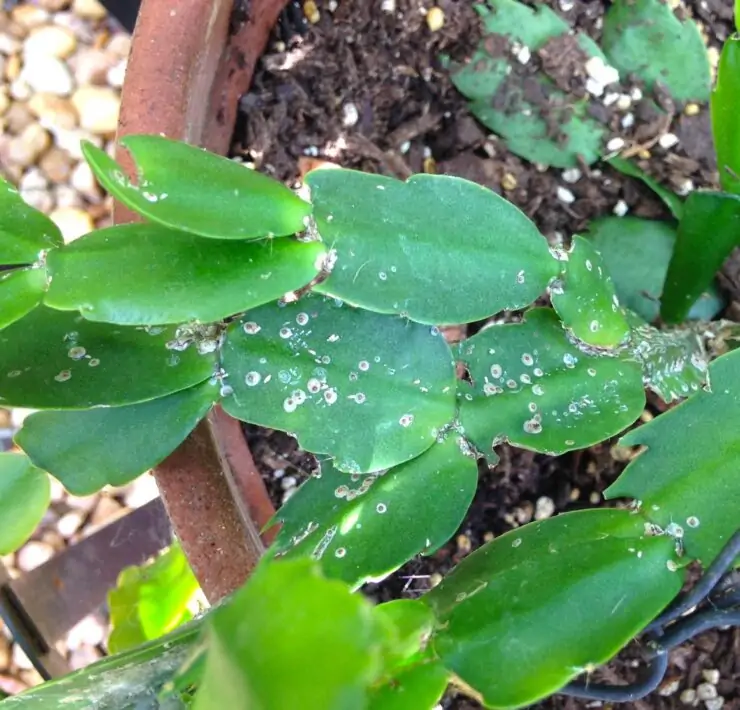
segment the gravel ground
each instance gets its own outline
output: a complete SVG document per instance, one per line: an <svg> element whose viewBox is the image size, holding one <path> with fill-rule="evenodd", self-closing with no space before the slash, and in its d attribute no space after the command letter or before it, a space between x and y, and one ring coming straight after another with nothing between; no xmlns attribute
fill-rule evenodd
<svg viewBox="0 0 740 710"><path fill-rule="evenodd" d="M52 217L68 242L93 229L110 224L110 203L98 186L80 151L80 140L87 140L101 147L112 148L120 102L120 94L131 37L119 29L96 0L34 0L0 13L0 175L18 186L25 201ZM1 558L14 576L34 568L61 550L133 508L142 505L157 495L153 479L147 475L126 488L105 490L98 495L82 498L68 495L58 483L53 486L51 507L32 539L15 554ZM109 624L103 612L82 620L57 647L74 669L83 667L102 655ZM14 694L42 680L0 621L0 690ZM29 411L0 409L0 450L10 449L12 435Z"/></svg>

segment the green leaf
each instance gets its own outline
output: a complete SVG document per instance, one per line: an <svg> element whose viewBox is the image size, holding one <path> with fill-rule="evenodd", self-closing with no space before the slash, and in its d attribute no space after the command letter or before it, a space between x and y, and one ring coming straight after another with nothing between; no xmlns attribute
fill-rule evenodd
<svg viewBox="0 0 740 710"><path fill-rule="evenodd" d="M232 393L224 398L223 407L231 416L267 427L293 432L306 450L336 457L336 467L351 473L380 471L419 455L434 443L438 430L453 418L455 406L455 375L451 352L438 329L349 307L330 299L309 297L283 307L273 304L254 310L229 327L221 359Z"/></svg>
<svg viewBox="0 0 740 710"><path fill-rule="evenodd" d="M421 323L448 324L478 320L499 311L527 306L543 292L549 281L557 275L558 267L549 252L547 242L523 213L495 193L472 182L448 176L414 175L406 183L386 177L345 170L321 170L310 173L305 180L311 188L316 222L323 240L337 251L337 262L329 277L314 289L373 311L400 314ZM460 284L450 273L450 263L465 276L465 298L460 298Z"/></svg>
<svg viewBox="0 0 740 710"><path fill-rule="evenodd" d="M43 409L81 409L104 405L118 405L146 401L184 389L209 378L215 370L215 356L210 348L213 338L198 342L205 354L199 354L193 345L183 352L174 327L152 329L134 328L92 323L73 312L63 312L39 306L19 321L0 331L0 405Z"/></svg>
<svg viewBox="0 0 740 710"><path fill-rule="evenodd" d="M15 187L0 178L0 241L0 265L9 265L32 264L38 260L41 252L63 244L61 233L54 222L37 210L26 204Z"/></svg>
<svg viewBox="0 0 740 710"><path fill-rule="evenodd" d="M108 605L110 610L112 629L108 642L108 648L111 653L117 653L136 647L145 642L161 637L192 618L188 606L199 588L197 581L180 546L175 543L159 556L143 565L125 568L119 575L116 588L108 592Z"/></svg>
<svg viewBox="0 0 740 710"><path fill-rule="evenodd" d="M672 558L673 542L670 538L644 536L642 520L624 510L595 510L570 513L519 528L487 544L462 561L455 570L424 597L435 613L439 627L431 642L442 663L482 695L487 708L511 708L526 705L552 694L577 675L607 661L667 605L681 588L683 576Z"/></svg>
<svg viewBox="0 0 740 710"><path fill-rule="evenodd" d="M236 313L276 300L288 292L305 286L317 275L326 248L318 242L300 243L291 239L266 240L255 242L211 240L149 224L134 224L101 230L75 241L67 247L49 255L48 264L53 278L45 302L51 307L66 310L80 310L86 319L128 325L155 325L189 321L214 322Z"/></svg>
<svg viewBox="0 0 740 710"><path fill-rule="evenodd" d="M373 614L371 605L359 595L352 595L344 584L322 578L314 564L307 560L265 563L259 567L246 585L211 615L208 633L209 648L204 681L196 696L195 710L209 710L217 707L232 710L285 710L290 707L305 710L363 710L366 706L367 687L374 682L382 671L383 630Z"/></svg>
<svg viewBox="0 0 740 710"><path fill-rule="evenodd" d="M419 457L379 475L350 476L337 470L327 462L322 463L321 478L311 478L292 496L275 517L284 522L277 541L277 549L287 551L288 556L310 556L321 561L321 568L328 577L341 579L354 587L370 580L383 578L419 553L431 554L449 539L462 522L475 493L477 481L477 467L475 459L462 455L459 442L451 435L445 442L435 445Z"/></svg>
<svg viewBox="0 0 740 710"><path fill-rule="evenodd" d="M665 402L669 403L692 394L708 383L707 365L708 361L701 337L691 329L683 328L668 330L659 330L649 326L637 325L633 330L631 348L635 358L642 364L644 383L658 394Z"/></svg>
<svg viewBox="0 0 740 710"><path fill-rule="evenodd" d="M561 278L550 287L552 305L565 325L578 340L589 345L602 348L613 348L623 342L631 331L617 299L611 277L604 269L601 256L587 239L575 236L571 251L563 254Z"/></svg>
<svg viewBox="0 0 740 710"><path fill-rule="evenodd" d="M490 326L459 345L459 357L467 366L472 382L468 388L461 384L460 418L465 434L481 452L489 453L494 446L506 440L516 446L554 455L593 445L619 432L637 419L643 410L645 398L640 367L636 362L616 357L590 355L571 345L553 310L537 308L528 312L523 323Z"/></svg>
<svg viewBox="0 0 740 710"><path fill-rule="evenodd" d="M441 662L432 660L403 669L389 681L371 691L367 710L434 710L445 691L450 674Z"/></svg>
<svg viewBox="0 0 740 710"><path fill-rule="evenodd" d="M21 547L33 533L46 511L50 501L50 482L47 474L34 466L25 455L13 453L0 453L0 555L7 555Z"/></svg>
<svg viewBox="0 0 740 710"><path fill-rule="evenodd" d="M720 183L725 191L740 195L740 120L738 116L738 107L740 103L740 37L732 36L727 38L723 47L718 66L716 83L711 98L711 115L713 136L719 170Z"/></svg>
<svg viewBox="0 0 740 710"><path fill-rule="evenodd" d="M44 269L34 268L12 270L4 273L0 272L0 329L22 318L40 303L47 285L47 274Z"/></svg>
<svg viewBox="0 0 740 710"><path fill-rule="evenodd" d="M39 467L53 475L74 495L88 495L98 491L106 485L123 486L159 463L180 444L206 414L219 396L218 387L207 381L196 386L152 401L120 407L102 407L78 411L47 411L34 413L26 419L22 429L16 434L15 441Z"/></svg>
<svg viewBox="0 0 740 710"><path fill-rule="evenodd" d="M188 707L183 703L177 703L176 697L169 696L167 705L158 703L157 694L188 658L199 637L203 618L199 618L164 637L125 652L104 658L80 670L46 682L5 701L3 710L48 710L62 707L66 710L88 710L92 708L126 710L178 710Z"/></svg>
<svg viewBox="0 0 740 710"><path fill-rule="evenodd" d="M608 217L592 221L586 237L601 255L606 268L612 278L617 297L622 305L637 314L647 322L652 322L658 317L663 286L676 239L676 230L669 223L632 217ZM723 307L713 286L706 293L702 294L692 307L688 317L709 320Z"/></svg>
<svg viewBox="0 0 740 710"><path fill-rule="evenodd" d="M625 446L646 446L647 450L634 459L620 477L605 493L609 498L630 497L640 500L642 515L667 530L671 524L682 529L685 548L688 555L708 565L738 527L738 511L740 507L740 482L737 465L740 454L740 430L736 424L740 419L740 349L721 357L710 365L711 391L700 391L688 400L622 438L621 444Z"/></svg>
<svg viewBox="0 0 740 710"><path fill-rule="evenodd" d="M691 306L708 286L726 258L735 246L740 245L740 196L708 191L691 193L685 204L684 216L679 225L675 249L668 268L662 300L661 316L666 322L677 323L684 319Z"/></svg>
<svg viewBox="0 0 740 710"><path fill-rule="evenodd" d="M675 219L680 221L683 214L683 200L677 194L663 186L630 160L618 156L614 156L605 161L611 166L623 174L639 179L653 191L664 203L668 208Z"/></svg>
<svg viewBox="0 0 740 710"><path fill-rule="evenodd" d="M186 144L151 135L136 135L123 137L119 143L128 150L138 168L138 179L135 184L129 181L119 165L104 152L89 143L83 142L83 153L99 181L116 199L151 220L166 226L217 239L249 239L287 235L304 230L312 208L279 182L237 163Z"/></svg>
<svg viewBox="0 0 740 710"><path fill-rule="evenodd" d="M374 612L381 621L395 630L395 636L390 653L386 656L385 663L386 672L395 669L415 660L419 653L424 647L435 625L435 619L429 607L419 600L403 599L397 599L374 607Z"/></svg>
<svg viewBox="0 0 740 710"><path fill-rule="evenodd" d="M663 84L676 101L707 101L710 96L711 77L707 51L696 24L690 19L682 22L675 16L670 6L661 0L615 0L604 17L602 48L613 65L624 75L635 74L646 83L648 89L652 89L657 82Z"/></svg>
<svg viewBox="0 0 740 710"><path fill-rule="evenodd" d="M562 167L578 166L579 157L590 164L600 157L606 128L588 115L588 101L575 102L542 73L534 75L514 58L514 44L525 47L532 53L542 49L548 41L570 32L569 25L545 5L533 9L513 0L490 0L489 7L479 3L476 8L483 21L485 34L468 64L452 67L451 78L458 90L471 100L470 111L483 123L506 140L509 150L531 161ZM586 56L604 59L602 52L587 36L578 34L578 43ZM547 106L540 102L533 103L529 98L535 91L548 97ZM553 135L553 125L558 127L557 135Z"/></svg>

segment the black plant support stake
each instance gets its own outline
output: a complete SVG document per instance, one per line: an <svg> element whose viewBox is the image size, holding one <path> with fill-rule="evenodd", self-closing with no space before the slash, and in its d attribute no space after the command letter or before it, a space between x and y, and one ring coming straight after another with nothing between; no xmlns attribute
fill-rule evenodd
<svg viewBox="0 0 740 710"><path fill-rule="evenodd" d="M643 698L658 688L667 670L669 651L690 639L713 628L733 626L740 626L740 574L736 571L730 571L734 562L740 555L740 529L730 539L714 561L691 590L681 595L658 617L646 627L647 643L644 652L647 668L640 680L632 684L618 685L592 683L587 680L572 681L558 693L571 697L608 702L630 702Z"/></svg>

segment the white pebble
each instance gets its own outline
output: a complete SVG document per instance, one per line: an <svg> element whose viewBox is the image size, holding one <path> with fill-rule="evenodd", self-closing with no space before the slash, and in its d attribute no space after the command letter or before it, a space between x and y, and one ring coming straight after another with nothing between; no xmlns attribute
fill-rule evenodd
<svg viewBox="0 0 740 710"><path fill-rule="evenodd" d="M630 92L630 96L632 100L636 102L640 101L643 97L643 93L641 89L637 87L636 87Z"/></svg>
<svg viewBox="0 0 740 710"><path fill-rule="evenodd" d="M535 505L535 511L534 516L535 520L543 520L552 516L555 511L555 505L552 499L546 496L538 498Z"/></svg>
<svg viewBox="0 0 740 710"><path fill-rule="evenodd" d="M707 682L711 684L716 686L720 679L720 674L719 670L715 669L706 669L702 671L702 675Z"/></svg>
<svg viewBox="0 0 740 710"><path fill-rule="evenodd" d="M704 701L713 699L717 698L718 694L717 689L713 684L705 682L698 685L696 689L698 699Z"/></svg>
<svg viewBox="0 0 740 710"><path fill-rule="evenodd" d="M619 217L623 217L627 214L629 210L629 206L627 204L624 200L619 200L613 209L614 214Z"/></svg>
<svg viewBox="0 0 740 710"><path fill-rule="evenodd" d="M626 113L621 120L621 126L626 129L630 128L634 125L635 119L634 114L630 113Z"/></svg>
<svg viewBox="0 0 740 710"><path fill-rule="evenodd" d="M628 94L623 94L618 97L616 101L616 105L619 110L625 111L631 107L632 103L632 99Z"/></svg>
<svg viewBox="0 0 740 710"><path fill-rule="evenodd" d="M566 204L572 204L575 200L575 196L571 191L564 187L558 185L557 192L557 199Z"/></svg>
<svg viewBox="0 0 740 710"><path fill-rule="evenodd" d="M570 168L562 171L562 178L566 183L573 184L577 182L582 176L582 172L577 168Z"/></svg>
<svg viewBox="0 0 740 710"><path fill-rule="evenodd" d="M606 94L602 100L602 104L606 106L610 106L619 100L619 94L612 92Z"/></svg>
<svg viewBox="0 0 740 710"><path fill-rule="evenodd" d="M706 700L705 702L705 706L707 710L721 710L725 703L725 698L719 695L718 697Z"/></svg>
<svg viewBox="0 0 740 710"><path fill-rule="evenodd" d="M596 56L591 58L585 63L585 68L587 75L604 87L605 86L619 81L619 72L613 67L605 63L601 57Z"/></svg>
<svg viewBox="0 0 740 710"><path fill-rule="evenodd" d="M671 133L664 133L660 138L658 142L661 147L665 149L669 149L673 147L678 144L679 140L675 134Z"/></svg>
<svg viewBox="0 0 740 710"><path fill-rule="evenodd" d="M390 14L394 13L396 10L396 0L382 0L381 9L384 12Z"/></svg>
<svg viewBox="0 0 740 710"><path fill-rule="evenodd" d="M607 143L606 148L608 152L617 152L621 150L625 145L625 141L620 137L613 138Z"/></svg>
<svg viewBox="0 0 740 710"><path fill-rule="evenodd" d="M695 186L692 180L687 178L676 188L676 193L680 196L686 196L695 190Z"/></svg>
<svg viewBox="0 0 740 710"><path fill-rule="evenodd" d="M587 77L585 84L585 87L587 92L596 97L602 96L604 92L604 86L600 83L591 77Z"/></svg>
<svg viewBox="0 0 740 710"><path fill-rule="evenodd" d="M356 105L352 102L348 102L342 106L342 124L346 127L351 127L357 124L359 117L359 112Z"/></svg>
<svg viewBox="0 0 740 710"><path fill-rule="evenodd" d="M27 57L21 73L21 77L35 93L47 93L59 96L68 96L74 90L74 82L71 72L63 61L53 56L47 55L36 55L32 57Z"/></svg>
<svg viewBox="0 0 740 710"><path fill-rule="evenodd" d="M54 551L51 545L47 543L39 541L30 541L18 551L16 559L16 564L19 570L23 572L28 572L40 566L54 556Z"/></svg>
<svg viewBox="0 0 740 710"><path fill-rule="evenodd" d="M679 697L682 703L689 705L692 705L696 703L696 691L690 688L683 690Z"/></svg>

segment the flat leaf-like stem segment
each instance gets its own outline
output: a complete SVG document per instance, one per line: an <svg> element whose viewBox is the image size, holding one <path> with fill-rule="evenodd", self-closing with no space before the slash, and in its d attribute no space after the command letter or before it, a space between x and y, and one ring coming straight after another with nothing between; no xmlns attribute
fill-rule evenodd
<svg viewBox="0 0 740 710"><path fill-rule="evenodd" d="M45 269L30 267L32 268L17 269L6 272L0 273L0 329L20 319L36 307L42 300L47 284L47 274Z"/></svg>
<svg viewBox="0 0 740 710"><path fill-rule="evenodd" d="M605 16L603 30L602 47L611 62L624 74L636 74L651 90L657 82L665 86L673 98L679 101L707 101L710 96L711 77L707 50L696 25L692 20L681 21L675 16L669 4L660 0L615 0Z"/></svg>
<svg viewBox="0 0 740 710"><path fill-rule="evenodd" d="M536 10L513 0L490 0L475 6L482 18L484 34L481 43L469 62L461 67L452 66L451 79L459 91L472 101L469 108L481 122L505 139L509 150L528 160L558 167L575 167L580 158L590 164L600 158L606 127L588 115L588 100L575 101L558 88L543 72L533 74L527 65L530 56L542 50L558 53L558 39L566 38L570 31L569 25L548 7L541 4ZM577 43L584 65L591 57L605 63L605 56L588 36L578 33Z"/></svg>
<svg viewBox="0 0 740 710"><path fill-rule="evenodd" d="M75 495L89 495L108 485L121 486L158 464L178 446L208 412L219 396L219 387L207 381L194 387L151 401L120 407L105 407L76 411L51 411L37 412L26 419L15 440L37 466L50 473Z"/></svg>
<svg viewBox="0 0 740 710"><path fill-rule="evenodd" d="M623 437L621 444L627 446L646 446L647 450L634 459L620 477L606 492L608 498L629 497L638 499L642 516L675 536L681 535L686 552L690 557L699 559L706 567L738 527L738 512L740 508L740 485L738 477L738 462L740 455L740 429L737 424L740 419L740 349L718 358L710 367L712 391L700 391L685 402Z"/></svg>
<svg viewBox="0 0 740 710"><path fill-rule="evenodd" d="M711 98L711 109L712 129L721 185L724 190L736 194L740 194L740 135L737 111L740 104L740 36L732 36L727 38L723 47L717 72L717 80Z"/></svg>
<svg viewBox="0 0 740 710"><path fill-rule="evenodd" d="M80 310L86 319L128 325L156 325L189 321L212 322L278 299L286 293L306 285L318 274L326 248L319 242L301 243L289 238L257 241L241 241L208 239L151 224L133 224L101 230L77 240L68 246L49 255L48 262L52 280L45 302L51 307L66 310Z"/></svg>
<svg viewBox="0 0 740 710"><path fill-rule="evenodd" d="M221 360L232 393L224 398L223 408L234 417L260 425L294 433L305 450L334 456L337 468L352 473L380 471L419 455L434 444L438 431L453 418L455 406L455 379L452 353L437 328L359 310L332 299L311 296L283 307L273 303L252 311L228 327Z"/></svg>
<svg viewBox="0 0 740 710"><path fill-rule="evenodd" d="M629 326L620 305L609 273L604 269L601 256L588 241L581 237L575 236L571 251L563 254L561 277L550 286L552 305L565 325L576 338L587 345L603 348L613 348L624 342L629 333Z"/></svg>
<svg viewBox="0 0 740 710"><path fill-rule="evenodd" d="M168 349L168 345L176 339L173 327L152 329L134 328L88 322L77 313L59 311L39 306L23 318L0 331L0 405L43 409L84 409L97 406L112 406L146 401L188 388L210 377L214 373L216 359L214 353L200 354L194 345L185 350Z"/></svg>
<svg viewBox="0 0 740 710"><path fill-rule="evenodd" d="M83 143L83 152L95 175L108 192L125 205L151 220L162 225L216 239L251 239L287 235L304 230L312 208L279 182L235 162L184 143L148 135L129 135L119 141L130 154L139 169L137 182L131 182L118 164L103 151L88 143Z"/></svg>
<svg viewBox="0 0 740 710"><path fill-rule="evenodd" d="M467 558L424 598L436 614L439 624L431 643L445 666L482 694L487 708L513 708L530 704L552 693L585 670L608 660L665 607L681 588L683 577L673 557L673 539L644 535L643 522L626 510L601 510L570 513L516 529L483 546Z"/></svg>
<svg viewBox="0 0 740 710"><path fill-rule="evenodd" d="M638 315L647 322L651 322L658 317L660 306L660 299L676 241L676 228L665 222L631 217L608 217L593 221L586 236L601 255L606 269L612 278L617 296L621 304ZM700 295L689 312L689 318L709 320L723 307L715 288L711 285L708 290Z"/></svg>
<svg viewBox="0 0 740 710"><path fill-rule="evenodd" d="M684 216L680 223L674 252L668 268L662 300L661 316L669 323L677 323L683 320L694 302L710 284L714 276L734 247L740 244L740 196L708 191L691 193L685 203Z"/></svg>
<svg viewBox="0 0 740 710"><path fill-rule="evenodd" d="M4 180L0 180L0 265L11 265L32 264L37 261L41 252L63 244L61 233L54 222L37 210L26 204L14 186Z"/></svg>
<svg viewBox="0 0 740 710"><path fill-rule="evenodd" d="M351 594L345 584L322 578L317 569L308 559L264 564L258 568L246 586L211 614L207 637L209 646L204 678L193 706L195 710L210 710L215 707L242 710L250 708L320 710L330 708L365 709L367 688L382 674L386 630L373 613L370 603L361 596ZM292 668L290 682L286 682L285 667Z"/></svg>
<svg viewBox="0 0 740 710"><path fill-rule="evenodd" d="M554 455L593 445L621 431L638 418L645 404L641 367L637 362L622 357L589 355L570 343L555 313L548 309L534 309L528 312L524 323L490 326L458 346L458 354L470 373L471 385L460 384L460 419L465 435L482 452L489 454L493 446L505 440L524 448Z"/></svg>
<svg viewBox="0 0 740 710"><path fill-rule="evenodd" d="M10 554L23 545L33 532L48 508L50 500L50 483L47 473L35 467L25 455L14 453L0 453L0 554L5 555Z"/></svg>
<svg viewBox="0 0 740 710"><path fill-rule="evenodd" d="M119 576L116 588L109 591L108 598L112 628L108 642L109 653L119 653L160 637L193 618L188 606L198 589L198 584L179 545L175 544L158 557L144 565L125 568Z"/></svg>
<svg viewBox="0 0 740 710"><path fill-rule="evenodd" d="M310 173L306 180L312 192L316 223L324 242L336 250L337 260L331 275L314 289L372 311L401 314L415 321L430 324L455 324L479 320L501 310L525 307L534 301L558 272L558 265L549 253L547 242L532 223L518 208L486 188L465 180L449 176L415 175L405 182L386 177L345 170L320 170ZM449 268L465 274L465 296L461 295L460 285Z"/></svg>
<svg viewBox="0 0 740 710"><path fill-rule="evenodd" d="M462 522L475 493L477 482L477 465L474 459L461 453L459 442L453 434L445 442L436 444L417 458L378 475L349 475L337 470L327 462L322 464L320 477L309 478L276 515L276 520L284 523L277 539L277 549L291 556L310 556L321 561L321 568L328 577L341 579L355 587L369 580L383 578L419 553L431 554L449 539Z"/></svg>
<svg viewBox="0 0 740 710"><path fill-rule="evenodd" d="M402 669L387 682L371 691L369 695L367 710L433 710L441 698L447 686L450 673L441 662L432 660L412 665Z"/></svg>

